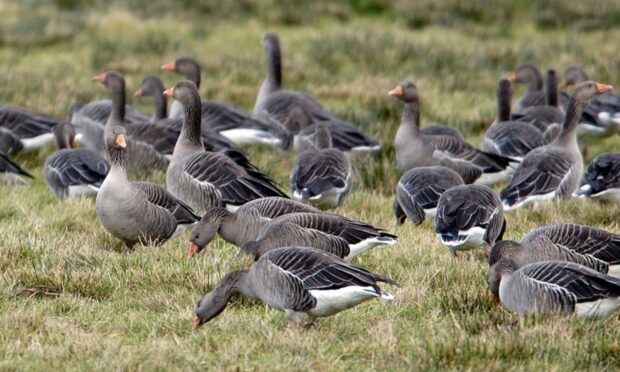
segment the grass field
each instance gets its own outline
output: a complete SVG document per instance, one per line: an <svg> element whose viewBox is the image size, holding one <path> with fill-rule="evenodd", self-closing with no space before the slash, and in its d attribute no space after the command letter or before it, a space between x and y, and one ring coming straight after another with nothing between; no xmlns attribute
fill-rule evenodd
<svg viewBox="0 0 620 372"><path fill-rule="evenodd" d="M197 259L186 261L186 235L158 247L139 247L129 252L101 228L95 217L94 198L59 202L46 190L40 168L51 147L37 154L21 154L15 158L37 177L27 188L2 186L0 197L0 370L114 370L231 369L334 369L338 370L383 369L616 369L620 367L620 317L603 322L567 318L522 319L492 304L485 280L487 267L482 252L465 253L454 259L436 238L430 221L417 228L408 223L398 228L392 215L393 189L398 177L390 144L400 120L401 105L386 94L397 82L406 79L416 82L423 98L423 123L440 122L460 128L476 143L495 114L494 85L521 62L533 62L544 68L556 68L559 72L572 63L582 64L595 80L618 86L620 78L618 7L616 2L604 1L597 8L550 0L532 8L530 1L517 1L513 12L508 1L494 7L482 0L459 6L457 1L419 2L380 1L319 2L313 7L295 1L269 2L268 11L252 2L182 1L184 7L196 6L197 11L167 8L164 1L138 2L128 9L96 2L94 12L78 0L65 0L30 8L33 2L0 3L0 101L30 107L64 119L72 102L107 97L103 88L89 79L105 69L118 69L126 75L128 90L133 91L147 74L161 75L170 87L179 77L159 72L160 65L180 55L193 55L204 65L202 96L232 102L250 110L264 71L261 41L264 31L278 31L283 45L285 86L311 92L332 111L357 124L385 144L383 152L357 162L357 182L350 197L338 213L388 228L401 238L397 245L365 254L354 262L399 281L403 287L391 289L397 298L389 303L373 301L317 323L317 329L308 332L289 325L283 314L246 298L236 299L223 314L197 331L191 328L195 304L226 272L251 265L250 259L236 257L238 249L218 239ZM580 222L619 232L617 207L578 199L561 204L551 203L536 211L520 210L507 214L507 239L518 239L536 225L553 222ZM280 153L264 148L248 148L252 161L286 186L289 169L282 166ZM616 137L589 144L587 162L600 152L618 149L620 138ZM138 176L164 184L164 173ZM148 101L130 101L150 113Z"/></svg>

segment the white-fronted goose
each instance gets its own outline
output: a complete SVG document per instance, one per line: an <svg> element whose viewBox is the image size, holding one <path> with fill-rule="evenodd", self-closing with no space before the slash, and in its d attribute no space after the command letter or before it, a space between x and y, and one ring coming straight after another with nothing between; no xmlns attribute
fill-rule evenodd
<svg viewBox="0 0 620 372"><path fill-rule="evenodd" d="M486 152L509 157L520 160L533 149L542 146L546 143L543 135L540 130L528 123L516 120L511 120L510 108L512 95L511 83L506 79L502 79L499 83L496 92L498 114L493 124L485 132L481 149Z"/></svg>
<svg viewBox="0 0 620 372"><path fill-rule="evenodd" d="M267 197L253 200L243 205L234 212L229 211L223 207L216 207L209 209L194 227L190 236L190 244L188 254L188 259L201 251L219 234L222 239L239 247L246 243L257 239L262 229L269 221L280 216L291 213L324 213L318 209L290 199L279 197Z"/></svg>
<svg viewBox="0 0 620 372"><path fill-rule="evenodd" d="M9 184L13 184L28 185L24 177L34 178L32 175L22 168L17 164L7 155L1 152L0 153L0 181Z"/></svg>
<svg viewBox="0 0 620 372"><path fill-rule="evenodd" d="M556 74L554 70L548 70L546 76L544 90L545 100L545 104L527 107L519 112L512 115L512 120L518 120L533 124L535 126L542 132L546 131L550 124L558 124L562 122L564 117L564 112L560 108L558 101L558 82Z"/></svg>
<svg viewBox="0 0 620 372"><path fill-rule="evenodd" d="M616 134L620 128L620 97L613 91L609 91L594 98L584 110L579 122L578 135L589 137L605 137ZM589 80L587 73L580 66L570 66L565 70L564 79L560 86L565 87L571 85L575 85ZM568 105L568 94L562 92L563 104Z"/></svg>
<svg viewBox="0 0 620 372"><path fill-rule="evenodd" d="M515 262L509 259L503 259L496 263L490 270L487 278L489 287L496 301L500 301L504 307L522 316L533 315L575 315L585 317L606 318L612 315L620 305L620 279L603 274L584 266L569 262L549 261L529 264L520 268Z"/></svg>
<svg viewBox="0 0 620 372"><path fill-rule="evenodd" d="M495 192L486 186L476 185L460 185L449 189L442 194L439 199L435 218L435 231L441 242L450 249L451 254L456 256L456 251L463 250L468 250L493 244L497 241L502 239L506 226L501 201Z"/></svg>
<svg viewBox="0 0 620 372"><path fill-rule="evenodd" d="M605 153L596 157L587 167L581 182L581 187L575 192L576 196L604 200L620 204L620 153Z"/></svg>
<svg viewBox="0 0 620 372"><path fill-rule="evenodd" d="M191 209L173 196L161 186L146 182L132 182L128 180L127 175L128 153L126 149L125 129L120 126L114 126L106 135L106 143L111 160L111 168L97 195L96 202L96 210L99 221L106 230L130 247L136 243L147 244L161 244L183 230L188 225L194 224L199 218L195 216Z"/></svg>
<svg viewBox="0 0 620 372"><path fill-rule="evenodd" d="M253 112L258 115L266 115L280 122L285 121L293 108L297 107L309 114L312 119L309 123L329 122L325 124L332 130L336 146L343 151L366 152L379 150L380 146L377 142L360 131L356 126L341 119L329 112L314 98L306 93L282 89L282 65L280 44L278 36L274 33L268 31L263 38L263 47L266 60L267 74L258 92ZM304 130L303 124L299 129ZM339 143L343 141L343 146Z"/></svg>
<svg viewBox="0 0 620 372"><path fill-rule="evenodd" d="M379 288L378 282L383 282L398 286L395 281L345 262L336 256L326 252L306 247L287 247L270 251L259 259L251 270L241 270L227 274L209 293L199 300L196 310L195 327L200 326L220 314L234 294L241 293L251 298L260 300L279 310L284 311L288 319L299 325L303 320L305 314L308 318L308 326L313 326L316 318L330 316L355 306L367 300L377 297L383 300L392 300L393 296Z"/></svg>
<svg viewBox="0 0 620 372"><path fill-rule="evenodd" d="M62 200L67 197L73 197L87 194L96 193L110 170L110 165L100 154L90 149L78 149L73 127L67 123L61 123L54 128L54 133L59 150L48 156L44 163L43 170L45 181L51 192L58 198Z"/></svg>
<svg viewBox="0 0 620 372"><path fill-rule="evenodd" d="M380 146L377 142L367 136L354 126L348 123L336 119L315 121L311 114L299 106L293 106L290 110L288 115L284 120L282 124L284 128L288 131L293 140L283 144L283 149L287 150L292 144L296 152L300 153L314 145L314 139L317 127L322 126L329 128L332 136L333 147L345 152L356 153L379 150Z"/></svg>
<svg viewBox="0 0 620 372"><path fill-rule="evenodd" d="M165 95L172 97L182 103L184 110L183 126L175 147L166 177L168 189L174 195L188 204L199 213L203 213L212 207L224 206L230 209L235 209L247 202L259 198L269 196L286 196L269 177L263 174L245 158L243 166L223 153L206 151L201 140L200 97L194 83L186 80L178 83L172 88L165 91ZM243 157L239 152L238 156Z"/></svg>
<svg viewBox="0 0 620 372"><path fill-rule="evenodd" d="M396 196L394 204L394 211L399 224L404 223L407 218L412 221L415 225L419 225L424 221L425 217L434 218L439 198L445 191L455 186L464 184L463 180L457 173L450 169L439 166L432 167L420 167L409 170L400 178L396 188Z"/></svg>
<svg viewBox="0 0 620 372"><path fill-rule="evenodd" d="M201 101L201 119L204 126L221 134L238 145L260 143L272 146L281 146L284 133L278 124L269 120L256 117L235 106L226 103L211 101ZM200 66L192 57L181 57L161 66L162 70L179 73L187 80L194 82L199 89L201 81L200 72ZM174 118L182 117L183 113L182 105L178 101L174 101L171 107L169 117Z"/></svg>
<svg viewBox="0 0 620 372"><path fill-rule="evenodd" d="M276 218L266 224L262 229L256 240L245 243L242 247L242 251L257 258L269 251L281 247L293 245L304 245L327 251L345 259L351 259L377 246L392 245L397 242L397 237L380 228L362 222L354 221L334 214L300 213L289 213Z"/></svg>
<svg viewBox="0 0 620 372"><path fill-rule="evenodd" d="M543 91L543 77L537 67L530 63L526 63L517 67L507 79L512 83L519 83L527 85L527 91L516 103L513 109L513 114L518 114L523 110L528 107L541 105L545 105L545 95Z"/></svg>
<svg viewBox="0 0 620 372"><path fill-rule="evenodd" d="M125 101L126 97L125 82L123 75L115 71L107 71L93 78L93 80L100 83L106 87L112 99L111 111L103 129L103 134L101 134L101 127L93 128L89 133L95 134L99 131L100 140L93 138L96 142L103 142L103 138L108 135L114 126L125 126ZM169 162L165 155L158 152L150 143L129 137L127 140L127 150L129 162L129 168L138 171L147 171L165 169ZM86 139L85 135L82 139Z"/></svg>
<svg viewBox="0 0 620 372"><path fill-rule="evenodd" d="M520 165L509 184L501 191L500 196L506 210L516 208L540 200L546 200L556 198L569 199L578 186L583 168L583 160L577 144L576 128L582 111L593 97L613 88L607 85L588 81L577 86L571 98L560 135L551 143L533 150L526 155Z"/></svg>
<svg viewBox="0 0 620 372"><path fill-rule="evenodd" d="M332 146L331 133L326 126L318 125L315 136L315 146L306 150L300 154L291 172L290 183L294 198L305 203L309 203L320 208L335 208L341 206L352 186L353 180L353 173L350 162L345 154Z"/></svg>
<svg viewBox="0 0 620 372"><path fill-rule="evenodd" d="M396 160L399 168L403 171L422 166L432 166L439 165L447 167L457 172L467 184L474 182L488 184L502 181L510 177L512 170L511 162L517 162L499 155L485 153L477 149L469 143L454 136L426 135L420 132L419 123L420 113L418 92L415 84L407 81L396 86L396 87L388 93L404 102L404 108L401 123L396 134L395 143Z"/></svg>
<svg viewBox="0 0 620 372"><path fill-rule="evenodd" d="M58 124L57 120L49 116L29 110L25 108L6 105L0 105L0 132L0 137L5 137L3 146L0 151L8 153L23 150L27 151L36 150L48 144L53 143L54 137L51 130ZM19 145L14 141L19 140Z"/></svg>
<svg viewBox="0 0 620 372"><path fill-rule="evenodd" d="M509 258L515 261L520 267L530 263L545 261L568 261L577 263L606 274L617 276L620 272L620 236L603 230L584 225L574 224L555 224L551 225L542 225L531 231L520 242L512 241L506 241L498 242L489 252L489 267L504 258Z"/></svg>

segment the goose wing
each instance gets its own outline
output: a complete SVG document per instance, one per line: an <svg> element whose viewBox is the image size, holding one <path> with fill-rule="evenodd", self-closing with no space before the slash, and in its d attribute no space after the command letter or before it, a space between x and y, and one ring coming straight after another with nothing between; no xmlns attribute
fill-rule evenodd
<svg viewBox="0 0 620 372"><path fill-rule="evenodd" d="M30 178L34 178L32 175L23 169L17 164L7 155L0 152L0 173L14 173L18 174L23 175Z"/></svg>
<svg viewBox="0 0 620 372"><path fill-rule="evenodd" d="M63 186L72 186L85 184L99 187L107 175L110 169L110 164L97 153L88 149L77 149L73 150L61 150L49 156L44 167L46 174L53 174L60 182Z"/></svg>
<svg viewBox="0 0 620 372"><path fill-rule="evenodd" d="M1 127L10 131L19 138L30 138L51 132L52 128L58 124L58 121L49 116L31 111L24 108L5 105L0 105L0 127Z"/></svg>
<svg viewBox="0 0 620 372"><path fill-rule="evenodd" d="M175 197L164 188L155 184L147 182L132 182L132 184L143 192L146 196L149 203L156 205L169 211L175 218L179 224L183 224L194 223L200 219L200 217L196 216L190 207Z"/></svg>
<svg viewBox="0 0 620 372"><path fill-rule="evenodd" d="M526 237L532 237L542 235L548 238L555 243L582 254L587 254L611 264L620 264L620 236L603 230L584 225L576 224L557 224L553 225L544 225L531 231Z"/></svg>
<svg viewBox="0 0 620 372"><path fill-rule="evenodd" d="M301 154L291 173L290 183L293 190L307 190L310 196L322 194L324 192L334 189L344 189L347 185L347 181L350 177L351 173L350 165L345 155L338 150L332 149L327 149L318 151L311 149Z"/></svg>

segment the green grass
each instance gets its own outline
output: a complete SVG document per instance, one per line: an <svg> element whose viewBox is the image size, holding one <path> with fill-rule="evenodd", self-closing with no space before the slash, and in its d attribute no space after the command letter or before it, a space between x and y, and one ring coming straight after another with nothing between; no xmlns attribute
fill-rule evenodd
<svg viewBox="0 0 620 372"><path fill-rule="evenodd" d="M560 71L572 63L582 64L597 81L619 85L618 29L581 31L593 18L601 26L612 24L618 13L616 2L605 2L599 9L549 0L537 5L521 0L511 9L507 0L492 8L488 1L458 2L352 1L334 4L288 1L261 7L255 2L183 1L177 6L160 1L136 2L130 7L108 9L104 2L96 2L94 12L80 0L61 0L32 8L11 2L1 4L0 43L0 101L30 107L64 119L72 102L106 97L104 89L89 78L106 69L119 69L126 75L128 88L132 92L147 73L161 75L170 87L179 77L160 73L159 66L179 55L193 55L204 65L202 95L251 108L264 72L260 38L267 29L279 32L283 43L285 86L310 92L331 110L359 125L386 145L381 153L356 162L357 180L354 191L338 213L388 228L400 236L399 244L365 254L354 262L399 281L403 288L393 289L396 299L388 304L375 300L320 322L310 333L289 325L283 314L242 297L234 301L223 314L197 331L191 328L195 304L226 272L251 265L250 259L236 257L237 249L218 239L194 261L186 261L186 235L158 247L140 247L128 252L98 225L92 198L59 203L48 191L42 181L41 165L52 149L16 156L37 178L27 188L2 186L0 202L0 370L169 369L419 369L617 369L619 365L619 317L604 322L562 318L526 320L493 305L485 283L486 264L482 252L465 253L453 259L434 236L432 224L396 226L392 214L393 188L398 178L390 144L399 122L401 105L386 94L399 80L416 81L423 98L423 123L444 122L463 130L476 143L495 114L494 92L496 82L518 64L527 61ZM573 200L565 203L551 203L537 211L524 209L509 213L507 239L517 239L538 224L563 221L585 223L619 232L617 206ZM251 159L285 186L289 170L281 165L281 155L268 149L250 148ZM617 150L620 140L616 137L590 144L587 161L600 152ZM143 178L163 184L164 174L158 173ZM148 102L133 100L134 104L150 113ZM197 6L195 14L183 7Z"/></svg>

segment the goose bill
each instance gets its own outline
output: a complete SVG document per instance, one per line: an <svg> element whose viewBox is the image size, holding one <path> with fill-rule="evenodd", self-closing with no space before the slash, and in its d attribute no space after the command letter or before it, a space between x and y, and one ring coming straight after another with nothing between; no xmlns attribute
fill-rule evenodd
<svg viewBox="0 0 620 372"><path fill-rule="evenodd" d="M200 247L196 244L194 243L190 243L188 250L188 254L186 258L191 259L200 251Z"/></svg>

